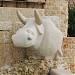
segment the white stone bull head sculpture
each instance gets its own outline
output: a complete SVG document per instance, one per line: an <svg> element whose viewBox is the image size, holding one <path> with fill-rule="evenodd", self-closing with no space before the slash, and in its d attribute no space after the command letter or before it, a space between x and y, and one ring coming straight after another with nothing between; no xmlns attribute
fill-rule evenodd
<svg viewBox="0 0 75 75"><path fill-rule="evenodd" d="M15 46L20 47L28 47L32 46L39 51L40 55L46 57L50 57L48 58L53 59L55 56L56 52L60 53L60 56L62 56L62 52L61 49L63 36L62 33L49 18L45 17L40 17L39 13L35 10L34 11L34 17L36 18L25 18L18 10L17 13L18 17L20 20L25 26L21 28L12 36L12 40Z"/></svg>

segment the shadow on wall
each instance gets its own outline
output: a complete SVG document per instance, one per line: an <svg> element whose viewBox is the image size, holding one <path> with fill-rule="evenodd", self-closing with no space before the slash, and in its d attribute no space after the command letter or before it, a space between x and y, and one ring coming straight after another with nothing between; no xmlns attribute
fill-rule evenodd
<svg viewBox="0 0 75 75"><path fill-rule="evenodd" d="M67 16L69 16L68 23L69 27L68 25L68 37L75 37L75 9L69 9L69 12L68 10L69 15Z"/></svg>

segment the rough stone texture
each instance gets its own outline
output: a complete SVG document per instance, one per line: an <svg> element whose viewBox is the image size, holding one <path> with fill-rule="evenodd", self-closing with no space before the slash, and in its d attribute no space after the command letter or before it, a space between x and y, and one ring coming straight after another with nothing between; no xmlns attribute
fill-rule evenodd
<svg viewBox="0 0 75 75"><path fill-rule="evenodd" d="M32 0L28 0L25 2L45 2L45 0L34 0L36 1ZM14 0L0 0L3 1L16 1ZM25 1L23 0L17 0L20 1Z"/></svg>
<svg viewBox="0 0 75 75"><path fill-rule="evenodd" d="M71 73L71 72L64 69L52 69L50 72L51 75L73 75L73 73Z"/></svg>
<svg viewBox="0 0 75 75"><path fill-rule="evenodd" d="M19 20L17 17L16 12L16 8L0 8L0 12L1 10L0 15L1 19L0 20L0 43L4 45L4 51L5 49L4 54L3 56L5 60L5 63L9 63L13 62L14 63L19 60L23 60L26 56L26 59L29 55L32 56L34 55L32 54L37 55L37 53L34 49L28 48L29 49L19 48L15 47L12 42L11 37L17 30L23 26L23 25ZM27 9L21 8L23 9L20 8L18 9L24 16L29 17L33 17L34 16L33 13L33 9ZM39 11L40 15L44 15L44 10L40 10L39 8L38 13ZM57 20L56 23L58 24L56 24L59 28L61 26L59 26L61 22L59 23L58 19L59 20L58 16L57 18L56 16ZM51 17L52 21L55 23L55 20L53 18L55 17ZM27 13L30 12L32 13Z"/></svg>
<svg viewBox="0 0 75 75"><path fill-rule="evenodd" d="M59 16L62 20L62 22L61 27L60 27L64 35L67 36L67 29L68 25L67 27L68 23L67 25L68 21L68 1L64 0L47 0L46 1L45 5L43 5L39 3L34 3L36 4L32 3L23 3L25 2L20 3L18 2L16 6L15 2L5 2L3 3L3 7L18 7L31 8L45 8L46 11L45 12L46 15L51 15L49 16L54 15ZM39 1L43 2L46 0L37 0L35 1ZM10 12L6 10L5 14L6 12ZM5 17L9 18L6 16L5 16ZM34 0L29 0L32 1ZM9 8L9 10L10 10L10 9ZM2 17L3 17L3 16L2 15Z"/></svg>
<svg viewBox="0 0 75 75"><path fill-rule="evenodd" d="M69 9L75 9L75 0L68 0L69 4L68 3Z"/></svg>
<svg viewBox="0 0 75 75"><path fill-rule="evenodd" d="M48 15L52 16L50 15L54 16L52 15L58 16L62 19L62 23L60 27L61 31L63 32L64 36L67 36L67 32L68 24L68 1L66 0L48 0L46 1L45 10L45 14Z"/></svg>
<svg viewBox="0 0 75 75"><path fill-rule="evenodd" d="M70 67L71 71L75 73L75 38L73 37L66 37L65 39L64 37L63 44L63 59L67 62Z"/></svg>
<svg viewBox="0 0 75 75"><path fill-rule="evenodd" d="M30 1L27 0L27 3L25 0L19 1L14 1L16 0L12 1L5 1L1 2L0 0L0 6L3 7L12 7L25 8L44 8L45 0L28 0Z"/></svg>
<svg viewBox="0 0 75 75"><path fill-rule="evenodd" d="M12 67L8 68L10 69L0 70L0 75L46 75L50 72L49 71L53 64L51 61L42 60L38 60L33 58L32 59L28 59L30 60L26 59L22 61L17 62L16 64L12 65Z"/></svg>
<svg viewBox="0 0 75 75"><path fill-rule="evenodd" d="M29 2L45 2L45 0L34 0L36 1L32 0L26 0Z"/></svg>
<svg viewBox="0 0 75 75"><path fill-rule="evenodd" d="M8 31L0 31L0 44L5 43L10 43L10 39L11 40L9 36L10 36Z"/></svg>
<svg viewBox="0 0 75 75"><path fill-rule="evenodd" d="M16 15L16 9L14 8L0 8L0 62L1 60L0 64L2 65L6 63L6 64L10 64L14 63L18 60L22 60L26 57L27 59L28 55L27 57L28 54L33 55L31 54L32 52L33 51L34 51L35 55L36 53L37 52L33 50L29 49L17 48L12 44L11 38L12 34L14 34L16 30L17 30L21 27L23 26L18 19ZM62 19L62 23L60 27L60 28L62 31L65 37L66 36L67 36L67 31L68 23L67 25L68 17L68 10L67 12L68 8L67 9L68 5L68 2L65 0L48 0L46 1L45 10L46 10L45 13L47 15L58 16ZM74 51L75 47L75 38L66 37L64 38L63 43L63 52L64 56L63 58L68 64L71 70L71 71L75 73L75 49ZM28 17L32 16L30 17L33 17L33 10L32 13L30 8L30 10L26 10L26 11L22 9L19 9L24 16ZM24 12L29 12L27 11L31 12L31 14L29 14ZM41 15L45 15L44 14L39 11ZM14 2L12 6L16 6L14 4ZM3 6L8 6L6 5L5 5ZM30 5L29 7L31 7ZM5 38L6 36L6 40ZM24 55L26 56L23 56Z"/></svg>
<svg viewBox="0 0 75 75"><path fill-rule="evenodd" d="M14 2L7 1L9 2L3 2L2 6L4 7L8 7L6 6L11 7L16 7L16 3Z"/></svg>
<svg viewBox="0 0 75 75"><path fill-rule="evenodd" d="M0 44L0 68L3 64L4 66L4 45L2 44Z"/></svg>
<svg viewBox="0 0 75 75"><path fill-rule="evenodd" d="M0 74L3 75L50 75L50 70L52 69L56 69L57 68L57 64L56 63L58 62L49 60L42 59L38 59L34 57L30 57L32 58L28 58L24 60L20 61L18 61L14 64L11 64L13 65L9 68L5 69L0 69ZM61 66L64 62L62 64L60 63ZM65 71L67 71L66 69Z"/></svg>
<svg viewBox="0 0 75 75"><path fill-rule="evenodd" d="M23 26L23 25L19 20L16 14L16 8L2 8L4 7L0 8L0 43L1 45L0 46L2 45L1 50L0 48L0 53L4 52L3 53L3 55L2 53L0 60L3 62L0 62L1 64L0 65L4 65L1 63L7 64L11 64L11 62L14 63L19 60L24 60L25 57L27 57L27 55L31 54L29 55L33 55L33 51L36 52L34 50L32 51L30 47L30 49L16 48L13 44L11 38L11 37L17 30ZM34 9L26 9L22 8L21 10L20 8L18 9L24 16L29 17L34 17L33 10ZM39 11L40 15L44 15L44 10L40 10L39 8L38 13ZM3 56L3 61L2 59ZM29 13L30 12L32 13ZM31 51L28 51L29 50Z"/></svg>

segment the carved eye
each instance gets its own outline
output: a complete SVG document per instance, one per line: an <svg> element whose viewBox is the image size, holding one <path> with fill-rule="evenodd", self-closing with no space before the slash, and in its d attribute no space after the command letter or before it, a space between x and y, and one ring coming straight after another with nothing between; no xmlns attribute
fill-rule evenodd
<svg viewBox="0 0 75 75"><path fill-rule="evenodd" d="M32 40L29 36L28 39L28 40Z"/></svg>

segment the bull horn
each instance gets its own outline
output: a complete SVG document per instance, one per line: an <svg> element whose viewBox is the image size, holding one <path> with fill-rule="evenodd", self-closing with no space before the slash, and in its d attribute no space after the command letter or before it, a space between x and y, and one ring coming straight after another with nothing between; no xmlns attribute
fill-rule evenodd
<svg viewBox="0 0 75 75"><path fill-rule="evenodd" d="M17 10L17 15L20 21L24 24L26 24L26 20L25 22L26 18Z"/></svg>
<svg viewBox="0 0 75 75"><path fill-rule="evenodd" d="M35 22L39 25L43 24L42 23L42 21L39 14L35 9L34 12Z"/></svg>

